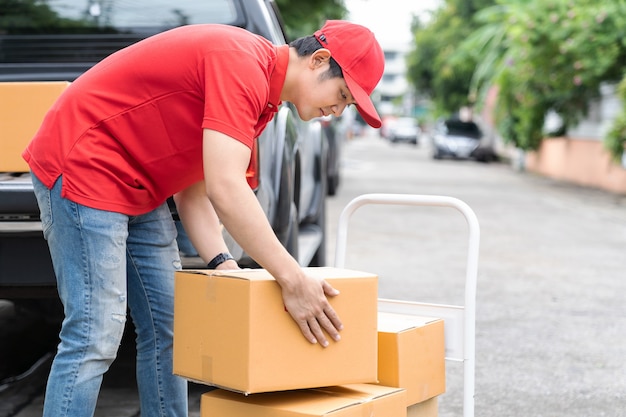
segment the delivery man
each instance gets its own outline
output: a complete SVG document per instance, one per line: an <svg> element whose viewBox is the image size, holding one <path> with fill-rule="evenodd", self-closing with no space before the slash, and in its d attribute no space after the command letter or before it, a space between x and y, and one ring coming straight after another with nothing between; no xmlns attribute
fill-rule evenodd
<svg viewBox="0 0 626 417"><path fill-rule="evenodd" d="M60 342L49 376L44 406L44 417L93 416L102 378L116 356L125 327L127 306L137 331L137 379L143 416L184 416L187 412L187 381L172 374L173 291L174 271L181 269L174 224L165 200L174 195L180 217L195 248L211 269L238 269L222 237L220 222L247 253L272 274L280 286L285 307L309 342L327 346L326 334L338 341L342 323L325 297L338 295L328 283L308 277L277 239L245 177L253 142L284 101L293 102L302 120L328 115L338 116L352 103L371 126L380 127L381 122L369 96L383 75L384 55L372 32L362 26L344 21L329 21L313 35L279 46L240 28L223 25L188 25L155 35L107 57L72 83L48 112L39 130L22 155L30 165L45 238L49 246L65 316L60 333Z"/></svg>

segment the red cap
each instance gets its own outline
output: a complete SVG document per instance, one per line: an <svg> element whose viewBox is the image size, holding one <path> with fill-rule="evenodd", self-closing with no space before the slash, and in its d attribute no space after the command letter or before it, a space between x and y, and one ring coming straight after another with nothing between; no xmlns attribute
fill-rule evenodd
<svg viewBox="0 0 626 417"><path fill-rule="evenodd" d="M377 128L382 126L381 120L369 96L380 81L384 70L384 54L374 35L370 30L363 26L345 21L337 20L328 20L323 27L314 34L323 47L330 51L332 57L342 69L347 86L355 100L357 109L366 122L371 126Z"/></svg>

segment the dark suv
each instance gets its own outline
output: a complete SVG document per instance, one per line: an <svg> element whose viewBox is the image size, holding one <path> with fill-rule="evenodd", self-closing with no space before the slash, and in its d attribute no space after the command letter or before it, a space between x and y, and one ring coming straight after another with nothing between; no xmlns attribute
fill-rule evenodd
<svg viewBox="0 0 626 417"><path fill-rule="evenodd" d="M0 4L0 82L24 83L55 81L72 81L105 56L153 34L181 25L201 23L222 23L241 27L265 37L276 44L284 44L286 40L274 0L148 0L125 2L106 0L53 0L42 2L3 0ZM280 241L302 265L321 266L325 264L325 200L327 193L327 161L328 145L319 120L301 122L291 103L284 103L274 119L256 141L247 178ZM55 282L47 247L42 235L39 214L28 172L8 170L0 165L0 298L33 297L43 290L54 288ZM259 266L224 231L230 250L243 267ZM16 140L0 125L0 148ZM185 267L203 266L191 253L184 260ZM177 213L172 205L173 217Z"/></svg>

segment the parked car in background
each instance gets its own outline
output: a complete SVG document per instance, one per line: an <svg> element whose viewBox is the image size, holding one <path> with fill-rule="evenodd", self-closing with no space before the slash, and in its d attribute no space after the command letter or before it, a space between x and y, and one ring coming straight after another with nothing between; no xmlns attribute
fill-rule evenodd
<svg viewBox="0 0 626 417"><path fill-rule="evenodd" d="M326 173L327 179L327 195L332 196L336 194L340 182L341 172L341 154L346 132L341 125L342 119L331 116L326 116L321 119L322 126L328 145Z"/></svg>
<svg viewBox="0 0 626 417"><path fill-rule="evenodd" d="M438 120L435 125L431 136L432 148L433 146L432 155L434 159L450 158L457 159L474 159L483 162L489 162L496 159L496 155L490 144L487 144L485 136L478 124L473 121L465 121L455 118Z"/></svg>
<svg viewBox="0 0 626 417"><path fill-rule="evenodd" d="M381 138L385 139L389 139L390 128L396 119L396 117L387 115L388 116L382 116L381 120L382 122L381 128L379 130L379 134Z"/></svg>
<svg viewBox="0 0 626 417"><path fill-rule="evenodd" d="M157 2L146 0L123 2L71 0L56 0L48 2L0 2L0 14L5 25L0 32L0 81L18 85L27 85L36 82L71 82L104 57L149 36L181 25L201 23L220 23L240 27L262 36L277 44L287 43L275 0L179 0L175 2ZM303 266L322 266L326 264L325 210L326 206L328 144L319 119L303 123L290 103L283 103L275 117L255 141L247 178L278 239ZM9 157L5 150L9 149L15 162L21 162L20 167L0 166L0 298L35 297L40 294L56 296L54 275L47 245L43 237L39 213L28 169L20 155L30 137L15 137L12 121L0 124L0 150L5 160ZM229 249L242 267L258 266L224 230ZM203 262L192 255L183 257L183 267L204 267ZM41 115L31 115L27 118L35 129L41 121ZM32 95L22 99L38 101L39 97ZM176 220L175 206L171 204L173 215ZM0 96L0 103L7 99Z"/></svg>
<svg viewBox="0 0 626 417"><path fill-rule="evenodd" d="M419 137L421 133L421 130L418 125L417 120L411 117L399 117L399 118L390 120L388 125L386 134L391 143L405 142L416 145L419 143Z"/></svg>

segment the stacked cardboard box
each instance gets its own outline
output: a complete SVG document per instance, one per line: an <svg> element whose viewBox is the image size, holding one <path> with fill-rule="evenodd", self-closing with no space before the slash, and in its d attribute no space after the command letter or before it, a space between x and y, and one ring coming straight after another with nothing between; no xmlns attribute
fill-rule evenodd
<svg viewBox="0 0 626 417"><path fill-rule="evenodd" d="M406 388L407 392L407 405L416 404L431 398L445 391L445 366L444 325L443 320L432 318L380 312L378 316L378 382L384 385Z"/></svg>
<svg viewBox="0 0 626 417"><path fill-rule="evenodd" d="M445 358L444 323L442 319L390 313L378 312L378 379L380 384L393 387L400 387L405 388L408 411L408 417L436 417L438 413L437 396L445 392Z"/></svg>
<svg viewBox="0 0 626 417"><path fill-rule="evenodd" d="M0 94L3 98L0 102L0 149L0 172L28 172L30 168L21 156L21 154L35 134L49 109L65 89L69 86L69 82L0 82Z"/></svg>
<svg viewBox="0 0 626 417"><path fill-rule="evenodd" d="M407 410L404 404L405 398L403 389L386 387L370 384L359 384L325 388L296 390L244 395L230 391L220 389L201 395L201 417L303 417L307 416L314 417L326 416L331 417L403 417L407 415Z"/></svg>
<svg viewBox="0 0 626 417"><path fill-rule="evenodd" d="M326 348L307 342L283 305L280 287L265 270L214 271L210 270L182 271L176 273L174 343L174 373L190 380L221 388L202 395L201 416L297 416L407 416L407 406L426 401L435 404L435 414L411 414L423 417L436 417L436 395L443 390L441 383L423 379L414 387L414 381L404 386L407 377L404 372L393 371L401 378L380 378L382 368L415 365L406 359L406 353L413 349L414 355L420 355L410 345L413 339L407 334L422 333L420 342L428 344L427 337L438 337L439 320L423 319L419 322L384 330L398 336L380 347L384 337L379 328L381 321L377 308L378 277L372 274L337 268L305 268L308 275L327 280L341 294L328 300L344 323L341 342L332 342ZM441 372L432 352L432 358L421 362L432 368L427 372ZM398 353L380 356L380 349L393 349L394 342ZM444 374L435 376L441 381Z"/></svg>
<svg viewBox="0 0 626 417"><path fill-rule="evenodd" d="M179 272L176 276L175 298L174 349L174 372L191 380L248 394L353 383L377 382L377 277L372 274L332 268L308 268L307 273L311 276L325 279L340 292L340 296L328 298L330 303L344 323L341 342L332 342L326 348L308 342L283 306L282 295L279 285L265 270L217 271L208 270Z"/></svg>

